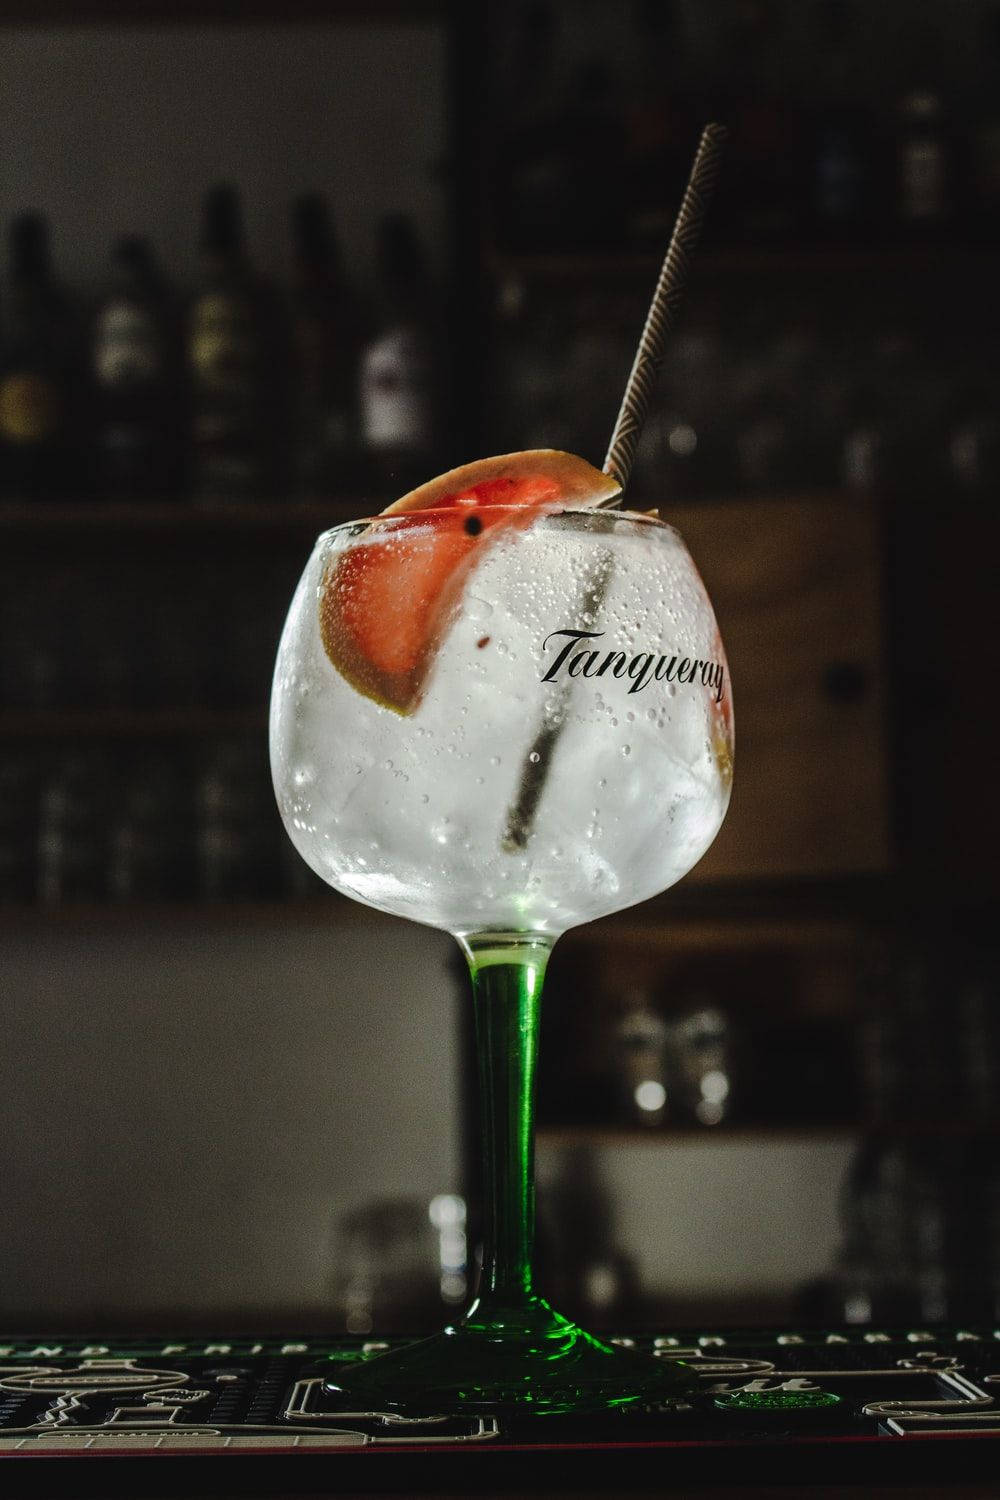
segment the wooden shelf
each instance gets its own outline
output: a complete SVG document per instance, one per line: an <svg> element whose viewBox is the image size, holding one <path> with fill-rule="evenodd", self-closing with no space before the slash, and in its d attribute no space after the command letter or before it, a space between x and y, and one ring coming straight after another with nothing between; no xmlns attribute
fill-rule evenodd
<svg viewBox="0 0 1000 1500"><path fill-rule="evenodd" d="M99 926L147 929L169 925L209 928L236 924L254 928L273 923L302 926L355 924L366 920L385 923L400 921L333 892L320 892L317 897L264 900L249 899L239 900L201 901L193 898L174 901L84 901L46 906L28 902L0 904L0 928L38 932L50 927L93 929Z"/></svg>
<svg viewBox="0 0 1000 1500"><path fill-rule="evenodd" d="M726 278L750 275L807 277L846 274L953 276L957 273L987 275L995 268L995 251L988 246L930 245L818 245L793 248L738 246L709 249L695 257L692 274L700 278ZM663 257L652 253L555 252L509 254L495 251L486 253L486 268L497 278L517 278L529 281L573 281L655 278Z"/></svg>
<svg viewBox="0 0 1000 1500"><path fill-rule="evenodd" d="M794 882L785 887L744 885L708 888L679 888L644 904L573 930L559 940L557 953L578 946L663 950L681 946L761 946L802 947L855 942L859 920L887 914L893 897L890 881L859 879L855 882ZM201 902L195 900L157 903L98 902L46 907L14 902L0 908L6 920L88 922L107 916L116 920L143 922L178 919L200 921L241 914L257 920L289 919L299 923L328 923L333 912L340 918L400 922L406 919L387 915L317 883L316 896L273 901ZM239 723L256 728L254 712L245 714L190 716L191 734L201 733L209 722L220 732Z"/></svg>
<svg viewBox="0 0 1000 1500"><path fill-rule="evenodd" d="M757 947L771 944L812 946L819 942L837 945L856 940L859 924L877 923L891 916L899 895L895 878L887 872L828 879L806 878L777 881L729 881L712 884L684 883L636 906L573 930L563 940L566 946L613 943L626 948L671 947L681 938L695 933L706 946L751 942Z"/></svg>
<svg viewBox="0 0 1000 1500"><path fill-rule="evenodd" d="M354 20L368 24L445 18L445 0L288 0L279 7L274 0L78 0L9 0L0 14L0 26L30 25L36 27L73 24L83 26L129 25L134 26L167 25L335 23Z"/></svg>
<svg viewBox="0 0 1000 1500"><path fill-rule="evenodd" d="M199 708L130 709L124 708L95 709L10 712L0 714L0 740L101 738L122 739L157 737L180 738L263 732L266 727L266 713L260 707L217 711Z"/></svg>
<svg viewBox="0 0 1000 1500"><path fill-rule="evenodd" d="M332 526L378 512L386 502L384 497L341 497L322 502L294 502L270 501L201 505L187 500L165 501L125 501L79 500L22 502L10 501L0 502L0 532L26 534L70 531L77 533L156 532L191 534L258 532L314 535Z"/></svg>
<svg viewBox="0 0 1000 1500"><path fill-rule="evenodd" d="M620 1149L624 1147L656 1145L664 1146L690 1142L758 1143L839 1141L865 1136L910 1140L992 1140L1000 1138L1000 1120L928 1119L881 1122L860 1118L836 1122L762 1124L749 1122L708 1126L658 1125L647 1127L639 1126L560 1125L544 1124L537 1126L537 1142L554 1148L581 1147Z"/></svg>
<svg viewBox="0 0 1000 1500"><path fill-rule="evenodd" d="M587 1146L593 1148L605 1147L617 1150L624 1147L657 1145L662 1146L691 1142L755 1143L834 1141L856 1137L864 1128L857 1122L772 1125L736 1124L707 1127L664 1126L640 1127L540 1125L537 1129L537 1144L555 1148Z"/></svg>

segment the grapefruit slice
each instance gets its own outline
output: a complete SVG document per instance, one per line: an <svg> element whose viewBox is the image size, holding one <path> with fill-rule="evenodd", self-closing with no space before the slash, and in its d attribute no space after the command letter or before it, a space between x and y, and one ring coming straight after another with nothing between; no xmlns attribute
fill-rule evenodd
<svg viewBox="0 0 1000 1500"><path fill-rule="evenodd" d="M551 503L571 506L592 507L615 498L621 491L617 481L577 456L560 450L540 449L522 451L479 460L451 470L407 493L384 510L383 515L454 506L466 508L497 505L536 506Z"/></svg>
<svg viewBox="0 0 1000 1500"><path fill-rule="evenodd" d="M456 468L413 490L389 506L328 569L320 591L320 627L324 649L334 667L363 695L405 716L418 706L439 644L469 576L489 545L511 529L527 527L541 512L567 506L586 508L605 503L621 493L617 482L575 455L545 448L492 457Z"/></svg>

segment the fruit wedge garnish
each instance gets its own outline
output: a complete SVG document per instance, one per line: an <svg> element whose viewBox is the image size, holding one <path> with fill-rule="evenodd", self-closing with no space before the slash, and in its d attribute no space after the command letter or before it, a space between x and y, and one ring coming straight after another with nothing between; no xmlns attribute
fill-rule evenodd
<svg viewBox="0 0 1000 1500"><path fill-rule="evenodd" d="M713 656L722 665L724 673L722 697L717 701L714 696L710 698L712 720L711 733L712 750L720 777L725 787L731 786L733 777L733 713L729 682L729 673L720 633L716 627Z"/></svg>
<svg viewBox="0 0 1000 1500"><path fill-rule="evenodd" d="M401 497L381 513L349 548L332 562L321 585L320 622L323 645L333 666L362 694L404 715L419 704L436 652L470 575L488 547L504 534L527 527L542 512L565 507L594 508L621 493L617 482L579 457L547 448L492 457L451 470Z"/></svg>
<svg viewBox="0 0 1000 1500"><path fill-rule="evenodd" d="M621 492L618 482L577 456L560 450L541 449L522 451L479 460L451 470L409 492L381 512L390 515L434 508L507 505L528 507L549 504L589 507L610 501Z"/></svg>

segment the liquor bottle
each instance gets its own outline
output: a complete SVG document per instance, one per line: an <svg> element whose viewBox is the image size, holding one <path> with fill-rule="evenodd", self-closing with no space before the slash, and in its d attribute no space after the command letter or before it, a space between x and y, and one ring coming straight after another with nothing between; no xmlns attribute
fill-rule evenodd
<svg viewBox="0 0 1000 1500"><path fill-rule="evenodd" d="M198 891L207 900L267 899L277 894L281 882L278 861L278 829L267 767L255 742L221 741L211 746L199 773L196 794L197 831L195 836Z"/></svg>
<svg viewBox="0 0 1000 1500"><path fill-rule="evenodd" d="M940 229L950 220L953 210L953 166L942 97L935 90L919 88L906 93L899 102L897 209L902 224L909 233L924 234Z"/></svg>
<svg viewBox="0 0 1000 1500"><path fill-rule="evenodd" d="M293 433L293 466L297 489L307 498L325 497L343 488L357 440L356 372L361 343L361 314L343 275L338 246L324 201L317 195L305 195L294 201L292 213L294 270L291 302Z"/></svg>
<svg viewBox="0 0 1000 1500"><path fill-rule="evenodd" d="M982 104L971 131L973 204L975 227L979 235L993 243L1000 239L1000 7L992 7L985 16L981 52L984 64L984 76L981 92Z"/></svg>
<svg viewBox="0 0 1000 1500"><path fill-rule="evenodd" d="M147 241L132 236L119 239L112 252L113 280L94 322L91 356L95 490L99 495L139 498L170 494L176 487L175 372L169 334L169 300Z"/></svg>
<svg viewBox="0 0 1000 1500"><path fill-rule="evenodd" d="M35 892L36 825L38 793L38 770L34 753L29 750L16 751L7 749L0 756L0 903L31 901Z"/></svg>
<svg viewBox="0 0 1000 1500"><path fill-rule="evenodd" d="M641 249L658 249L667 243L685 181L697 130L684 89L687 61L684 55L681 20L675 0L640 0L635 12L635 45L634 86L629 90L625 118L624 176L627 185L626 226L630 241Z"/></svg>
<svg viewBox="0 0 1000 1500"><path fill-rule="evenodd" d="M433 455L439 444L442 384L436 356L442 342L436 331L432 289L421 245L410 220L401 214L385 217L379 228L377 262L383 317L381 330L366 346L361 355L359 403L362 439L378 479L390 485L397 492L432 472Z"/></svg>
<svg viewBox="0 0 1000 1500"><path fill-rule="evenodd" d="M13 220L9 235L9 282L4 346L0 366L0 467L5 492L18 499L57 498L70 492L74 413L71 407L77 349L69 302L51 274L48 222L40 214L24 213Z"/></svg>
<svg viewBox="0 0 1000 1500"><path fill-rule="evenodd" d="M810 168L812 211L817 231L823 237L856 235L863 229L870 214L871 188L872 123L855 95L856 58L854 44L857 17L849 0L824 0L818 11L815 44L816 55L823 59L823 75L817 88L822 102L813 119Z"/></svg>
<svg viewBox="0 0 1000 1500"><path fill-rule="evenodd" d="M47 778L41 792L37 836L37 895L43 905L103 899L107 890L108 811L110 799L109 771L101 754L94 752L71 752L62 757Z"/></svg>
<svg viewBox="0 0 1000 1500"><path fill-rule="evenodd" d="M189 794L178 766L169 757L144 755L121 779L115 798L109 838L108 869L108 893L117 900L170 900L189 895L194 884L193 853L193 819Z"/></svg>
<svg viewBox="0 0 1000 1500"><path fill-rule="evenodd" d="M275 410L269 401L269 379L273 375L271 318L266 292L248 263L240 200L231 185L218 185L204 199L200 245L203 278L189 311L186 333L186 351L190 390L191 485L196 498L205 501L261 499L275 477L273 463L278 435Z"/></svg>
<svg viewBox="0 0 1000 1500"><path fill-rule="evenodd" d="M719 96L711 105L732 129L725 175L720 187L718 210L711 215L724 236L755 242L776 241L785 245L800 227L805 204L800 186L803 175L803 150L807 137L798 109L789 102L781 73L782 33L787 19L778 0L737 0L730 11L722 53Z"/></svg>
<svg viewBox="0 0 1000 1500"><path fill-rule="evenodd" d="M990 382L985 374L980 381L973 381L957 393L951 405L947 427L947 465L949 478L970 497L985 501L995 494L1000 473L1000 415L995 382Z"/></svg>
<svg viewBox="0 0 1000 1500"><path fill-rule="evenodd" d="M622 1011L615 1030L614 1049L614 1068L619 1118L630 1123L651 1127L662 1122L667 1114L668 1093L667 1049L668 1027L646 993L641 988L622 997Z"/></svg>
<svg viewBox="0 0 1000 1500"><path fill-rule="evenodd" d="M572 206L572 193L566 168L565 141L560 112L561 101L557 64L559 43L557 19L549 0L527 0L507 19L507 47L501 47L494 85L494 118L502 122L491 165L495 204L492 232L499 249L535 253L564 245ZM506 106L506 101L517 98L516 111Z"/></svg>

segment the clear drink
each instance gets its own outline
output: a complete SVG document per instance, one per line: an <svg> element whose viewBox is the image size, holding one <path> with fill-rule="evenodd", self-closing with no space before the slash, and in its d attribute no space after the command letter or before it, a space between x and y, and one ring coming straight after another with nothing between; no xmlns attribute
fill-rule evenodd
<svg viewBox="0 0 1000 1500"><path fill-rule="evenodd" d="M462 935L488 931L551 934L641 901L680 880L709 847L725 816L731 784L732 718L728 669L709 600L682 539L671 527L644 515L594 510L554 512L505 527L483 548L442 626L419 703L405 715L364 695L335 668L326 652L320 624L324 591L335 584L338 562L350 548L392 547L395 529L412 568L421 567L421 525L408 516L340 526L319 538L293 601L278 654L272 699L271 750L278 803L288 832L303 858L330 885L373 906ZM391 619L391 608L380 625L386 639L412 628L409 618ZM423 529L428 553L436 541L432 514Z"/></svg>

